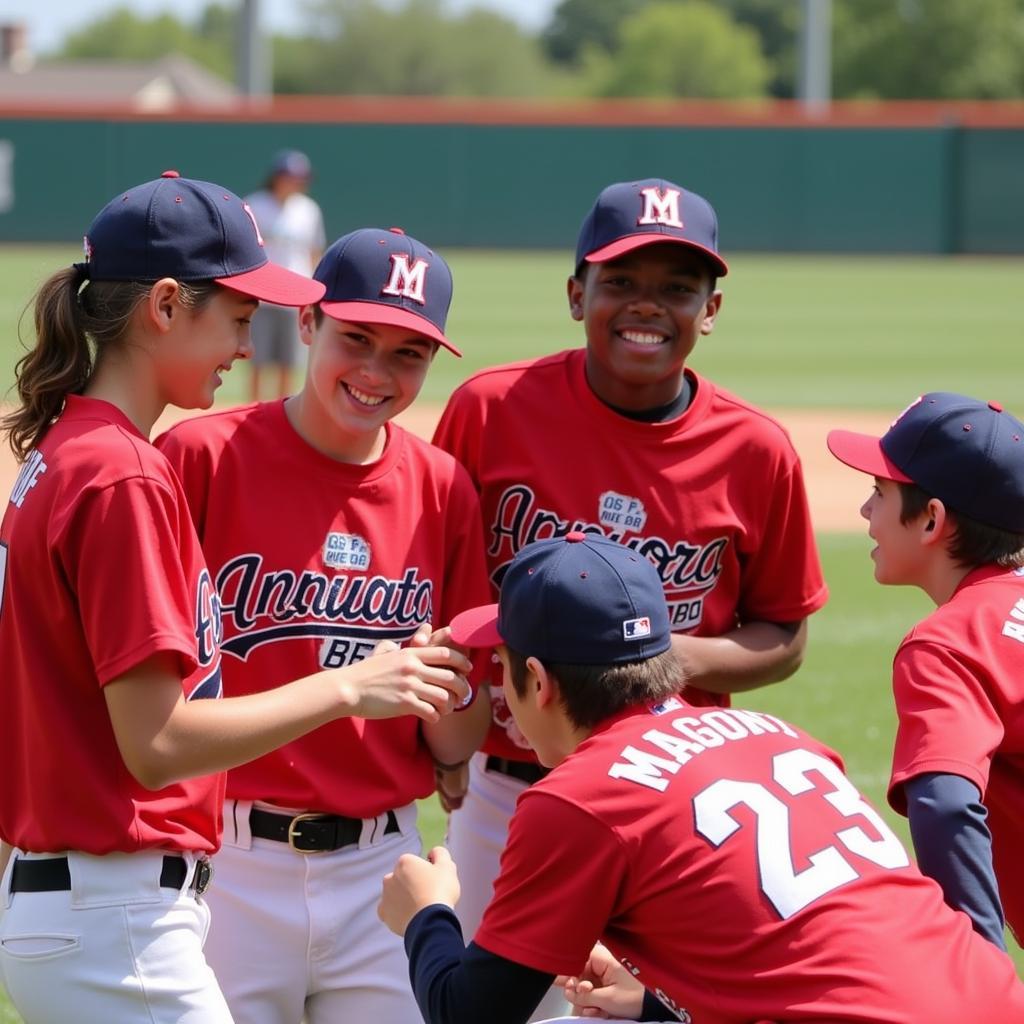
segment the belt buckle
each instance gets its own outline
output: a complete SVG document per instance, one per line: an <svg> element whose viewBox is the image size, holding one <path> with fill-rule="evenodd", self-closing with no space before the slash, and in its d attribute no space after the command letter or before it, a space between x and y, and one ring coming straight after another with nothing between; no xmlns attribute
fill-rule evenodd
<svg viewBox="0 0 1024 1024"><path fill-rule="evenodd" d="M287 837L288 844L291 849L306 856L327 852L326 850L304 849L296 845L296 840L302 837L298 836L297 824L306 821L321 821L327 819L329 815L307 812L296 815L292 818L288 826Z"/></svg>
<svg viewBox="0 0 1024 1024"><path fill-rule="evenodd" d="M207 890L212 879L213 873L212 861L208 858L200 858L196 863L191 887L197 896L202 896Z"/></svg>

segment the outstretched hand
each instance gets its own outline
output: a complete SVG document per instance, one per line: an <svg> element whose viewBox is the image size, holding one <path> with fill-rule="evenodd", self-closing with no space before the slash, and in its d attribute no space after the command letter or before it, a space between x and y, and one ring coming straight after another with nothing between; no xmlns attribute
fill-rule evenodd
<svg viewBox="0 0 1024 1024"><path fill-rule="evenodd" d="M400 857L393 871L384 877L381 899L378 906L378 915L387 927L398 935L403 936L412 918L425 907L438 904L454 907L460 895L460 888L455 865L447 849L439 846L429 852L426 859L407 853Z"/></svg>
<svg viewBox="0 0 1024 1024"><path fill-rule="evenodd" d="M350 707L350 714L373 719L389 718L411 713L427 722L435 722L458 707L468 697L470 690L466 677L473 667L469 659L457 649L441 644L402 648L392 641L386 639L377 645L371 656L356 664L338 670L344 700Z"/></svg>

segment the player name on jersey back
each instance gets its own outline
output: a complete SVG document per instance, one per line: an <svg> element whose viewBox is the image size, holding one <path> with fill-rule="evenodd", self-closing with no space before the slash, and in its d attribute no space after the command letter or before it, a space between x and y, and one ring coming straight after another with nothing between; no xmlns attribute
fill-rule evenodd
<svg viewBox="0 0 1024 1024"><path fill-rule="evenodd" d="M651 747L645 750L631 743L621 751L620 758L608 769L608 775L660 791L667 789L671 777L694 757L730 742L768 733L781 733L797 739L800 735L783 721L769 714L737 709L718 709L692 714L697 709L689 708L677 698L671 698L651 710L658 717L682 710L688 713L665 720L665 728L651 728L641 736Z"/></svg>

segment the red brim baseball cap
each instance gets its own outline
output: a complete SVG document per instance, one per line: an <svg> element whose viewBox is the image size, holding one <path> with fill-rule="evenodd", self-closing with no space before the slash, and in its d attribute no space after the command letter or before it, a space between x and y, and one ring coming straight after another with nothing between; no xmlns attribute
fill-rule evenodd
<svg viewBox="0 0 1024 1024"><path fill-rule="evenodd" d="M216 183L183 178L174 170L167 170L158 179L135 186L110 201L92 221L85 238L85 272L92 281L156 281L169 276L183 282L213 282L256 299L287 306L301 306L318 302L325 292L324 284L268 260L263 239L251 208L239 197Z"/></svg>
<svg viewBox="0 0 1024 1024"><path fill-rule="evenodd" d="M717 253L703 245L662 233L629 235L601 248L589 253L585 257L586 262L597 263L609 261L642 247L666 242L682 245L705 256L715 269L718 276L725 276L728 272L728 265Z"/></svg>
<svg viewBox="0 0 1024 1024"><path fill-rule="evenodd" d="M460 645L473 648L490 648L505 643L498 630L498 604L494 603L465 611L455 616L450 624L451 633L453 641Z"/></svg>
<svg viewBox="0 0 1024 1024"><path fill-rule="evenodd" d="M460 358L462 354L430 320L408 309L388 303L367 301L322 301L321 308L325 313L335 319L359 323L381 324L410 330L427 338L443 346Z"/></svg>
<svg viewBox="0 0 1024 1024"><path fill-rule="evenodd" d="M875 477L903 483L914 483L912 479L903 472L886 455L881 446L881 439L870 435L844 430L832 430L827 436L827 445L830 452L839 460L850 467Z"/></svg>
<svg viewBox="0 0 1024 1024"><path fill-rule="evenodd" d="M213 278L217 283L230 289L263 301L286 306L303 306L318 303L327 290L322 283L273 263L267 262L255 268L235 275Z"/></svg>

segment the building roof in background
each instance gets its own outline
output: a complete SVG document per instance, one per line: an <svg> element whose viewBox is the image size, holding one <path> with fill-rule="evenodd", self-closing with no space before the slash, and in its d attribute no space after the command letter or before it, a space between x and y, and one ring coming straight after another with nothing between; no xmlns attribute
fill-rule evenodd
<svg viewBox="0 0 1024 1024"><path fill-rule="evenodd" d="M229 108L237 104L240 95L235 86L183 55L174 54L149 62L76 61L41 61L21 70L10 65L0 66L0 102L51 103L86 103L107 102L126 103L141 111L165 111L180 105L211 109Z"/></svg>

